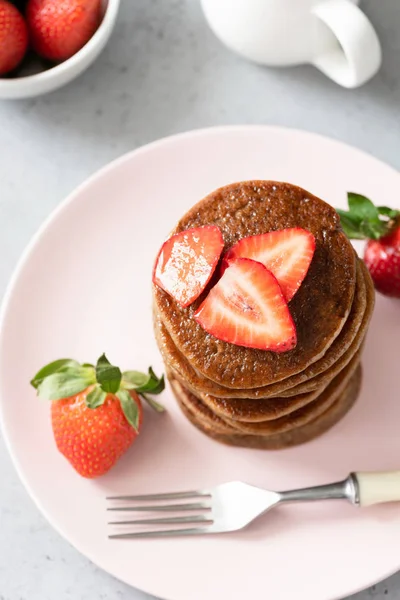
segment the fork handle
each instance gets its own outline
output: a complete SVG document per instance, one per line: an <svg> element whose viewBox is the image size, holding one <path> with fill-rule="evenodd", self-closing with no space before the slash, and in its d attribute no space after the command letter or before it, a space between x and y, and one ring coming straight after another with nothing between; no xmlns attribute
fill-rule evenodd
<svg viewBox="0 0 400 600"><path fill-rule="evenodd" d="M285 491L279 493L279 503L298 502L311 502L325 500L346 499L354 504L358 504L358 483L355 475L351 474L345 480L330 484Z"/></svg>
<svg viewBox="0 0 400 600"><path fill-rule="evenodd" d="M284 491L279 494L279 502L309 502L323 500L346 499L352 503L364 507L389 502L400 501L400 471L393 471L391 472L361 472L353 473L346 479L337 483L295 490Z"/></svg>
<svg viewBox="0 0 400 600"><path fill-rule="evenodd" d="M371 505L389 502L400 501L400 471L392 471L390 472L366 472L354 473L353 476L357 482L358 494L358 502L361 507L371 506Z"/></svg>

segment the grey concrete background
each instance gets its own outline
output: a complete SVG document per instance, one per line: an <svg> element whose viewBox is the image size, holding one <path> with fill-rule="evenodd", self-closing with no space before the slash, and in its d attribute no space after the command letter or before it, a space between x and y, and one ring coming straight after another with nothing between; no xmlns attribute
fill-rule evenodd
<svg viewBox="0 0 400 600"><path fill-rule="evenodd" d="M282 70L267 70L241 60L223 48L207 28L197 0L124 0L115 32L106 50L92 68L78 80L60 91L38 99L0 103L0 294L4 293L7 282L24 247L45 217L78 184L107 162L136 147L169 134L211 125L252 123L278 124L315 131L353 144L400 168L400 0L365 0L363 7L381 35L384 52L384 67L374 80L357 91L346 91L333 84L311 67ZM0 600L141 600L149 597L124 585L98 569L73 549L51 529L22 488L3 443L0 439ZM356 600L379 599L400 599L400 574L357 596Z"/></svg>

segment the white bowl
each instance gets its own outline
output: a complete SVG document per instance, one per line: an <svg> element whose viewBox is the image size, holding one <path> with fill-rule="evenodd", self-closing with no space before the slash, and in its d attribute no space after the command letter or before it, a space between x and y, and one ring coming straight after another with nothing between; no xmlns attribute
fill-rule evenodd
<svg viewBox="0 0 400 600"><path fill-rule="evenodd" d="M0 99L14 99L38 96L60 88L74 79L90 66L98 56L105 46L111 34L115 24L120 4L120 0L104 0L104 17L99 27L93 36L82 49L69 59L64 62L49 68L33 75L23 76L12 78L0 78Z"/></svg>

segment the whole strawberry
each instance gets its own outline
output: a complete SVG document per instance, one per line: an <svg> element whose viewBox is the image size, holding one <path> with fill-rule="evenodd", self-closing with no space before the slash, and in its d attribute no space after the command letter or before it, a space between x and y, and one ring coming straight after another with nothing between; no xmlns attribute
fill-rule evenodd
<svg viewBox="0 0 400 600"><path fill-rule="evenodd" d="M386 295L400 298L400 211L383 206L377 207L367 198L358 194L348 193L349 211L338 211L343 229L350 239L367 239L364 255L364 260L369 270L377 290Z"/></svg>
<svg viewBox="0 0 400 600"><path fill-rule="evenodd" d="M23 16L15 6L6 0L0 0L0 75L6 74L14 70L21 62L25 55L28 45L28 30Z"/></svg>
<svg viewBox="0 0 400 600"><path fill-rule="evenodd" d="M94 478L105 474L129 448L139 433L143 418L143 411L140 396L159 412L163 412L163 408L145 394L160 394L164 388L164 378L158 379L150 367L148 375L135 371L121 372L119 368L110 364L104 354L98 361L96 367L88 364L82 364L70 359L62 359L51 363L39 371L30 383L37 389L38 396L52 401L51 414L53 432L58 450L64 455L79 474L87 478Z"/></svg>
<svg viewBox="0 0 400 600"><path fill-rule="evenodd" d="M40 57L55 62L60 62L68 59L78 52L91 38L100 24L101 16L101 0L29 0L26 9L26 15L33 48Z"/></svg>
<svg viewBox="0 0 400 600"><path fill-rule="evenodd" d="M397 226L391 233L376 241L371 239L367 244L364 256L364 259L369 269L377 290L386 295L400 298L400 226Z"/></svg>

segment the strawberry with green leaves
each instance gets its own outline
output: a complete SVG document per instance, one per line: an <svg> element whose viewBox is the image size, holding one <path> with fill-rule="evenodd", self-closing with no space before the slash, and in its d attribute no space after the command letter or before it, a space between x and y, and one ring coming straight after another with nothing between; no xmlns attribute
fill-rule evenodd
<svg viewBox="0 0 400 600"><path fill-rule="evenodd" d="M134 442L141 428L143 417L142 399L158 412L163 412L164 408L149 396L160 394L164 389L164 377L158 378L150 367L147 375L137 371L122 372L119 368L110 364L104 354L99 359L96 366L89 364L81 364L71 359L63 359L52 362L37 373L31 383L36 390L38 397L52 401L51 411L52 427L58 450L63 454L79 474L87 478L93 478L104 474L109 470Z"/></svg>
<svg viewBox="0 0 400 600"><path fill-rule="evenodd" d="M364 255L364 260L369 270L377 290L386 295L400 298L400 211L384 206L376 207L367 197L349 192L348 197L349 211L337 210L341 218L342 228L350 239L367 239Z"/></svg>

